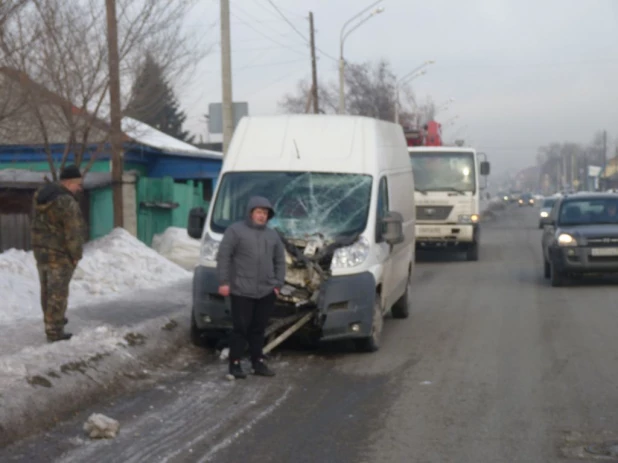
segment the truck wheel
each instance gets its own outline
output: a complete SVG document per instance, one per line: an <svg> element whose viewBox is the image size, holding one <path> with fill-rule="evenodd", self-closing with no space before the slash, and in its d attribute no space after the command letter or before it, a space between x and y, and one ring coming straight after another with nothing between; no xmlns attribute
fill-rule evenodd
<svg viewBox="0 0 618 463"><path fill-rule="evenodd" d="M549 279L551 276L551 267L549 263L545 259L544 261L544 277L545 279Z"/></svg>
<svg viewBox="0 0 618 463"><path fill-rule="evenodd" d="M556 287L560 287L565 285L566 281L565 275L560 272L556 270L554 263L550 264L550 276L551 286Z"/></svg>
<svg viewBox="0 0 618 463"><path fill-rule="evenodd" d="M383 316L381 308L381 304L380 295L376 293L373 310L371 333L369 337L359 339L355 340L357 350L361 352L376 352L380 346L380 341L383 325Z"/></svg>
<svg viewBox="0 0 618 463"><path fill-rule="evenodd" d="M479 255L478 242L473 242L469 247L467 250L466 255L467 261L478 261L479 257Z"/></svg>
<svg viewBox="0 0 618 463"><path fill-rule="evenodd" d="M404 319L408 318L409 314L410 293L411 283L411 276L409 273L408 278L406 284L406 288L405 292L399 300L397 300L391 309L392 317L398 319Z"/></svg>

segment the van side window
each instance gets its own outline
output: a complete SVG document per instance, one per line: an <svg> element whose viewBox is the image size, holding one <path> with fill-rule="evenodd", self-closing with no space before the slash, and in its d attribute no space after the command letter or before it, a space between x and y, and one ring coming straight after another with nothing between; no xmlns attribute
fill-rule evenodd
<svg viewBox="0 0 618 463"><path fill-rule="evenodd" d="M389 210L389 204L388 185L386 177L382 177L380 181L379 186L377 208L376 238L376 242L382 242L383 226L381 220L388 214Z"/></svg>

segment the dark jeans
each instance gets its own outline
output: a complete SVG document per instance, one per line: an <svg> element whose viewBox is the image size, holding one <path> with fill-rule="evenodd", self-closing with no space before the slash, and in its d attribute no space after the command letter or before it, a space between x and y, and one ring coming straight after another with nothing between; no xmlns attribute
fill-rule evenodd
<svg viewBox="0 0 618 463"><path fill-rule="evenodd" d="M233 330L230 336L230 362L239 361L243 355L247 342L249 345L250 353L252 361L257 361L263 357L263 350L265 331L276 300L276 296L274 292L262 298L257 299L240 296L231 295L231 308L233 324Z"/></svg>

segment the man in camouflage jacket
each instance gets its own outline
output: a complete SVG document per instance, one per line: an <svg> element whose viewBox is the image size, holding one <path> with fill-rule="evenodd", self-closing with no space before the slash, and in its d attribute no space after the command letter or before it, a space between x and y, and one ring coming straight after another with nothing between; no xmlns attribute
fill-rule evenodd
<svg viewBox="0 0 618 463"><path fill-rule="evenodd" d="M47 338L51 342L70 339L72 334L64 332L64 325L69 322L65 317L68 303L69 287L75 268L82 257L84 238L84 223L80 207L75 195L82 190L82 176L78 166L70 165L61 172L59 183L49 183L37 190L33 200L33 215L31 231L32 245L40 279L41 301Z"/></svg>

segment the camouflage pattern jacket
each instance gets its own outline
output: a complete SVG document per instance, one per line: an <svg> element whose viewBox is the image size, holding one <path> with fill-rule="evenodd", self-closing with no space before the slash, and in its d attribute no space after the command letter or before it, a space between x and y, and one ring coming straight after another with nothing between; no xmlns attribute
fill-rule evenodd
<svg viewBox="0 0 618 463"><path fill-rule="evenodd" d="M84 238L84 223L80 207L74 195L63 186L57 183L51 183L42 187L35 193L33 201L33 216L31 230L32 247L36 261L40 264L76 264L82 257Z"/></svg>

